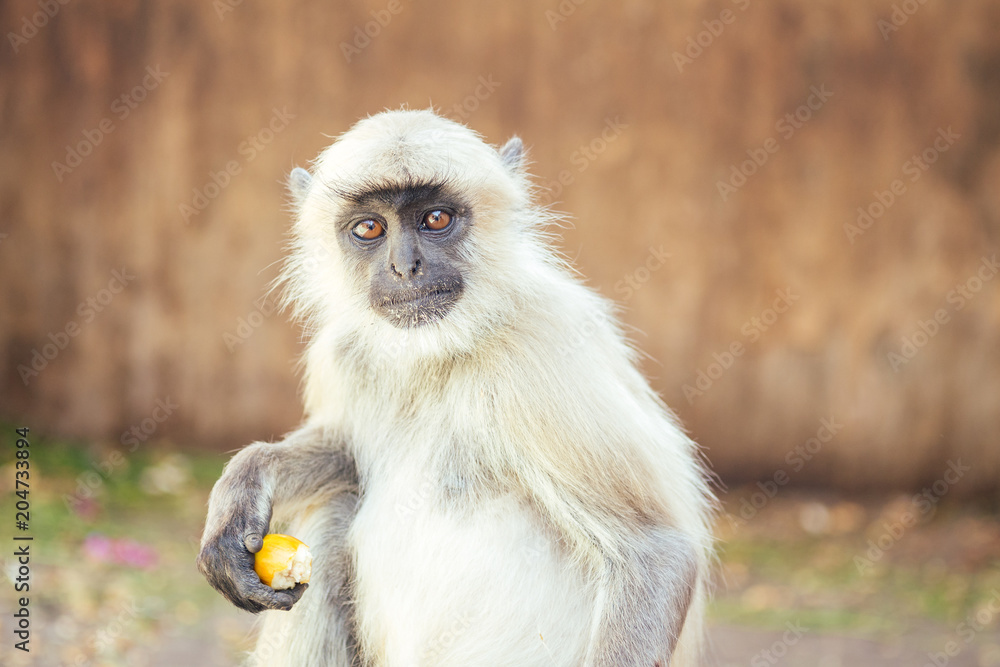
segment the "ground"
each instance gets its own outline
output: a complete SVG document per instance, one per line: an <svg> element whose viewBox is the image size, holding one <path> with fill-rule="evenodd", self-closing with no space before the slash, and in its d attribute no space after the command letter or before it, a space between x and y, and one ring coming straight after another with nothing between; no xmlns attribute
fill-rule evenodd
<svg viewBox="0 0 1000 667"><path fill-rule="evenodd" d="M994 509L969 500L920 493L860 498L799 489L748 486L723 492L724 510L719 520L720 555L715 597L710 612L711 665L836 667L840 666L987 667L1000 664L1000 522ZM34 540L5 543L30 547L30 592L0 596L0 664L17 666L233 666L253 642L253 617L230 606L204 582L193 566L209 490L220 471L226 455L180 453L168 443L145 443L134 452L112 444L70 443L32 438L29 483L30 522L26 532L15 529L15 460L12 453L0 467L1 516L11 517L6 536L31 536ZM29 596L30 654L14 649L13 623L19 596ZM0 557L8 587L16 584L20 566L8 545ZM13 427L3 429L3 452L15 452Z"/></svg>

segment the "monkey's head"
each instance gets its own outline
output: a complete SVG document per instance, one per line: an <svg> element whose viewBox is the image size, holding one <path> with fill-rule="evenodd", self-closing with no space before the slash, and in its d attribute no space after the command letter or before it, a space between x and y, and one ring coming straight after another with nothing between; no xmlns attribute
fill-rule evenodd
<svg viewBox="0 0 1000 667"><path fill-rule="evenodd" d="M297 213L292 254L286 272L298 314L306 316L315 328L333 327L342 334L370 339L375 346L400 336L422 348L454 355L476 338L502 328L516 314L518 298L525 290L525 258L538 254L537 229L545 214L531 206L529 182L522 166L523 150L519 139L513 138L500 150L492 148L469 128L428 111L391 111L361 120L318 157L311 173L297 167L288 179Z"/></svg>

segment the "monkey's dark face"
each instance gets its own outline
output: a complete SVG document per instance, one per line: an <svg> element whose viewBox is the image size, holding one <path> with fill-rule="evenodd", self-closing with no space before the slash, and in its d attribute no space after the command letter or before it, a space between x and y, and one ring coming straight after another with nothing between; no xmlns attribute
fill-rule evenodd
<svg viewBox="0 0 1000 667"><path fill-rule="evenodd" d="M464 287L461 245L471 223L467 207L442 184L411 184L397 187L372 187L346 194L347 204L338 221L338 239L348 261L348 268L352 275L366 282L371 309L399 328L417 327L443 319L461 297Z"/></svg>

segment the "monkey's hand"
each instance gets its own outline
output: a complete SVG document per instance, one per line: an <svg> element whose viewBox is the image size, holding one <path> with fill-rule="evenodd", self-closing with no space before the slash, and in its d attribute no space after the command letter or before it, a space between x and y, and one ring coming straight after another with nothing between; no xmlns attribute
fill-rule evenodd
<svg viewBox="0 0 1000 667"><path fill-rule="evenodd" d="M268 531L273 514L279 522L291 519L290 513L306 502L321 504L340 494L357 492L357 475L353 460L347 452L343 440L322 425L307 424L277 443L258 442L244 448L231 459L211 493L205 529L197 562L199 569L212 586L238 607L256 613L266 609L289 610L300 598L308 585L300 583L292 589L277 591L262 583L254 570L254 554L261 550L264 536Z"/></svg>
<svg viewBox="0 0 1000 667"><path fill-rule="evenodd" d="M254 554L263 547L263 537L268 527L268 521L260 522L246 516L233 518L213 537L204 541L197 561L199 569L211 585L235 605L254 614L267 609L288 610L300 599L309 584L298 584L292 589L277 591L262 583L254 569Z"/></svg>
<svg viewBox="0 0 1000 667"><path fill-rule="evenodd" d="M235 605L253 613L269 609L289 610L299 600L308 585L302 584L288 590L277 591L261 582L254 569L254 554L263 547L263 537L269 530L276 477L283 472L276 464L279 458L274 452L278 446L267 443L256 443L243 449L231 459L211 493L205 529L197 562L198 568L212 586Z"/></svg>

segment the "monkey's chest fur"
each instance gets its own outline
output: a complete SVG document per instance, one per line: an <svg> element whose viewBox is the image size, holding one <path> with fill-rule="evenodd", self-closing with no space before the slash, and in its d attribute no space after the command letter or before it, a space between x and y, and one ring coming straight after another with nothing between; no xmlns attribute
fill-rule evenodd
<svg viewBox="0 0 1000 667"><path fill-rule="evenodd" d="M506 492L483 494L439 462L414 465L412 460L381 471L366 487L348 538L354 559L355 623L359 642L368 664L461 666L476 664L529 666L578 665L582 661L594 609L594 594L581 574L569 565L553 540L521 500Z"/></svg>

